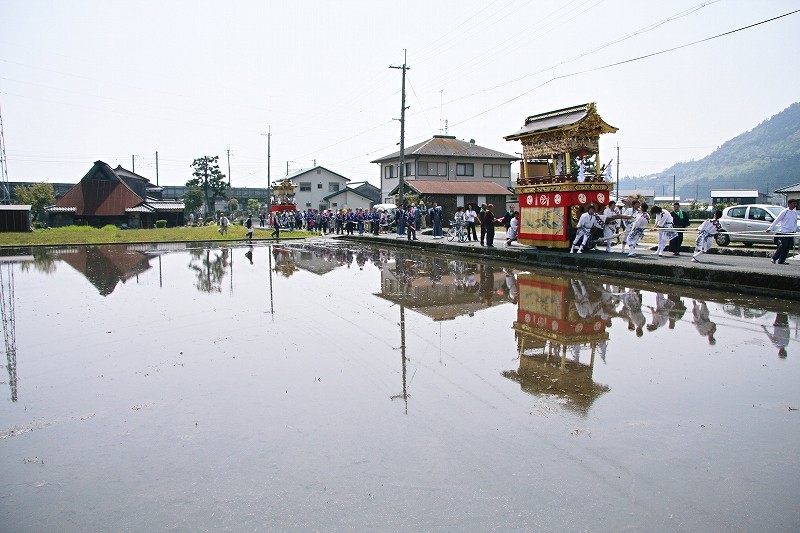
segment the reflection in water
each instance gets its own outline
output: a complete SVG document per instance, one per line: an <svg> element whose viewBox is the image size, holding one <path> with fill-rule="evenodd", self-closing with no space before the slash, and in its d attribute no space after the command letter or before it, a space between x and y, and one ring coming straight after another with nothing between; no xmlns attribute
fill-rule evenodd
<svg viewBox="0 0 800 533"><path fill-rule="evenodd" d="M103 297L112 293L119 282L123 283L151 268L149 263L150 257L143 253L124 245L98 246L87 247L83 246L55 251L59 259L62 260L84 275L98 290Z"/></svg>
<svg viewBox="0 0 800 533"><path fill-rule="evenodd" d="M771 334L764 325L761 326L774 346L778 348L778 355L782 358L787 358L787 353L786 348L789 344L790 338L789 319L787 313L777 313L773 326L773 331Z"/></svg>
<svg viewBox="0 0 800 533"><path fill-rule="evenodd" d="M11 391L11 402L17 402L17 394L16 337L15 310L15 296L14 273L14 265L12 261L5 264L5 274L3 271L2 265L0 265L0 313L2 317L4 343L7 359L7 364L6 366L9 377L9 384Z"/></svg>
<svg viewBox="0 0 800 533"><path fill-rule="evenodd" d="M693 317L693 323L701 336L707 337L710 345L715 345L717 340L713 337L716 331L716 323L710 320L710 315L708 307L705 301L693 300L693 307L692 311Z"/></svg>
<svg viewBox="0 0 800 533"><path fill-rule="evenodd" d="M519 294L517 318L513 325L518 344L519 366L518 371L506 371L503 375L520 383L523 390L531 394L552 396L561 399L565 407L586 416L593 402L601 395L609 390L607 386L595 383L592 378L596 352L600 349L604 358L608 336L605 329L611 314L616 314L614 294L605 286L588 286L583 280L569 280L533 274L520 274L517 279ZM590 351L589 364L580 362L581 352L584 348Z"/></svg>
<svg viewBox="0 0 800 533"><path fill-rule="evenodd" d="M220 249L193 249L189 250L191 259L189 266L195 273L196 277L195 287L201 292L213 293L214 292L221 292L222 282L228 268L229 264L230 249L226 248Z"/></svg>

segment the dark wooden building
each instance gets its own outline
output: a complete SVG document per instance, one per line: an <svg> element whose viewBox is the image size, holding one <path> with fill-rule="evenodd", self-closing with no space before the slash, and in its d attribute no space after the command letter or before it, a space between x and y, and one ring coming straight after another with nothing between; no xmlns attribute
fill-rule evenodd
<svg viewBox="0 0 800 533"><path fill-rule="evenodd" d="M153 228L158 220L167 220L167 226L179 226L184 224L184 202L179 200L166 201L148 195L148 188L152 188L148 179L118 166L115 170L102 161L96 161L87 174L52 206L46 208L52 227L74 224L82 224L100 227L109 224L130 228Z"/></svg>

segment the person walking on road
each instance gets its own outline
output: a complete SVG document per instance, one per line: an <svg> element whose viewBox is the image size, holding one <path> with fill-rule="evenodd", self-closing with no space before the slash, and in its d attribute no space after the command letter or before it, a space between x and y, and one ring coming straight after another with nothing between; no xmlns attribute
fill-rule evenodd
<svg viewBox="0 0 800 533"><path fill-rule="evenodd" d="M477 215L474 204L469 203L465 212L466 232L468 241L477 240L477 236L475 226L475 222Z"/></svg>
<svg viewBox="0 0 800 533"><path fill-rule="evenodd" d="M785 264L788 254L794 243L795 237L794 235L797 231L797 214L796 210L798 203L798 199L790 199L787 204L789 206L779 214L766 231L768 233L779 225L780 229L777 234L778 246L771 258L773 264ZM781 234L789 234L784 236Z"/></svg>
<svg viewBox="0 0 800 533"><path fill-rule="evenodd" d="M486 233L485 236L487 248L494 248L493 242L495 234L495 226L498 220L493 213L493 204L488 204L482 220L482 228L485 228Z"/></svg>
<svg viewBox="0 0 800 533"><path fill-rule="evenodd" d="M433 238L435 239L439 238L439 239L443 238L442 223L442 209L435 201L429 211L431 218L433 230Z"/></svg>
<svg viewBox="0 0 800 533"><path fill-rule="evenodd" d="M711 248L713 237L722 231L722 228L719 219L722 215L722 211L717 210L713 219L709 219L702 223L698 228L698 232L696 240L695 251L692 258L692 262L699 262L699 257Z"/></svg>
<svg viewBox="0 0 800 533"><path fill-rule="evenodd" d="M245 222L245 225L247 229L247 233L246 235L250 243L251 241L252 243L252 238L254 229L251 215L248 215L248 217Z"/></svg>

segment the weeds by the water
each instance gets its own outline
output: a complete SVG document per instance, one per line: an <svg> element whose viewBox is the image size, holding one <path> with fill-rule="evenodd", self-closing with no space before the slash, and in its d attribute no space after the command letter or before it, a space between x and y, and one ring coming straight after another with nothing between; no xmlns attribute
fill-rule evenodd
<svg viewBox="0 0 800 533"><path fill-rule="evenodd" d="M96 228L89 226L70 226L48 229L39 229L25 233L0 233L0 246L41 245L87 244L142 242L220 241L246 239L246 229L242 226L230 226L227 235L220 235L217 226L185 227L144 229L121 229L113 225L107 225L101 228ZM253 240L270 239L272 228L255 228ZM282 231L281 238L300 238L310 236L309 232L301 231L288 232Z"/></svg>

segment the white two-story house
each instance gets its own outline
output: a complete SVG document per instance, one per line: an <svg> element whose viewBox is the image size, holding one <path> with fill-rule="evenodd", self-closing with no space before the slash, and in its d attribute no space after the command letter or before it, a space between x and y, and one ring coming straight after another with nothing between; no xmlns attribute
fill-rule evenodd
<svg viewBox="0 0 800 533"><path fill-rule="evenodd" d="M324 210L330 208L330 203L326 198L333 194L344 190L351 180L321 166L317 166L310 169L297 171L287 177L296 186L295 193L295 201L296 207L300 212L309 209Z"/></svg>

